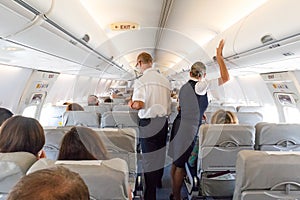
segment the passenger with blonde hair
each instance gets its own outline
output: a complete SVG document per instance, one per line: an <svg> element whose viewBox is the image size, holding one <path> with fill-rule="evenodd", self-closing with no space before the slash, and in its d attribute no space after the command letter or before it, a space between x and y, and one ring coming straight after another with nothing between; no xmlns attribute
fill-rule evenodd
<svg viewBox="0 0 300 200"><path fill-rule="evenodd" d="M237 116L232 112L230 111L228 111L221 109L217 111L212 115L211 122L211 124L237 124L239 123L238 120Z"/></svg>
<svg viewBox="0 0 300 200"><path fill-rule="evenodd" d="M217 110L212 116L211 120L211 124L238 124L239 122L237 117L235 113L221 109L219 110ZM197 140L189 158L188 163L191 167L195 167L196 165L196 161L198 156L199 148L199 140Z"/></svg>

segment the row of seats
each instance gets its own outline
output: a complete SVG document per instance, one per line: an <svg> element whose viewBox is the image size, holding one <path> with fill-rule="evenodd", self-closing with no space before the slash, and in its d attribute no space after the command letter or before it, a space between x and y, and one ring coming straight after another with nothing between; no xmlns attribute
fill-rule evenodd
<svg viewBox="0 0 300 200"><path fill-rule="evenodd" d="M120 199L129 200L128 169L126 162L122 159L116 158L108 160L96 161L54 161L46 158L38 160L37 161L35 156L26 152L16 152L12 153L0 153L0 168L1 172L0 179L0 200L5 200L10 190L18 181L21 177L38 170L52 167L56 165L61 165L68 168L72 171L77 172L82 177L89 189L90 195L90 199L98 200L103 199Z"/></svg>
<svg viewBox="0 0 300 200"><path fill-rule="evenodd" d="M86 182L92 195L91 199L128 199L128 186L133 189L134 193L138 196L142 194L141 188L140 175L138 175L137 160L137 134L135 129L129 128L107 128L103 129L97 128L93 129L101 138L108 152L108 156L110 160L100 161L86 161L82 162L76 161L69 162L63 161L57 161L57 157L59 152L61 142L64 135L71 127L58 127L56 128L46 128L44 129L46 141L43 148L46 154L47 159L36 160L35 156L28 153L19 152L17 153L6 153L0 154L0 168L1 172L0 179L0 194L4 194L2 200L8 192L19 179L27 173L29 173L39 169L50 167L58 164L63 165L80 174Z"/></svg>
<svg viewBox="0 0 300 200"><path fill-rule="evenodd" d="M263 121L263 115L261 113L257 112L233 112L237 117L239 121L239 124L249 124L254 126L258 123ZM207 118L206 120L208 124L209 122L210 124L211 118L213 116L214 112L210 112L206 111L205 114Z"/></svg>
<svg viewBox="0 0 300 200"><path fill-rule="evenodd" d="M131 127L137 129L138 125L138 112L136 111L110 111L104 112L101 116L101 114L94 111L66 111L63 115L63 126L70 126L79 125L96 128L109 128L120 127L118 128L127 127Z"/></svg>
<svg viewBox="0 0 300 200"><path fill-rule="evenodd" d="M226 124L227 125L213 124L206 124L201 126L199 132L199 149L197 170L194 174L187 164L188 180L186 183L190 196L205 196L232 197L235 186L235 181L236 161L238 153L243 150L253 150L286 151L292 151L299 150L300 140L300 135L298 132L300 124L281 124L261 122L255 126L242 124L238 125Z"/></svg>
<svg viewBox="0 0 300 200"><path fill-rule="evenodd" d="M223 109L227 111L236 112L256 112L263 113L263 107L261 106L235 106L237 107L228 105L227 106L223 105L215 105L209 104L209 105L206 111L209 112L214 112L220 109Z"/></svg>
<svg viewBox="0 0 300 200"><path fill-rule="evenodd" d="M135 129L129 128L121 128L123 129L115 128L107 128L103 129L99 128L92 129L99 135L105 146L108 152L108 156L110 159L115 158L120 158L126 161L129 169L129 181L131 186L134 188L138 172L137 165L137 134ZM44 129L46 141L44 147L45 152L48 159L53 160L57 160L61 142L64 135L71 127L61 127L57 128L46 128Z"/></svg>

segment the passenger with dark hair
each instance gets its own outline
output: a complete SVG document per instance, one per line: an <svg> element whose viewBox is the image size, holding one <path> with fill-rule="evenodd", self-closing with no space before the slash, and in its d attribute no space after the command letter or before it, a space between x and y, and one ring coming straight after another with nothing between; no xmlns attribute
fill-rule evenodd
<svg viewBox="0 0 300 200"><path fill-rule="evenodd" d="M62 141L58 157L58 160L104 160L108 158L107 155L107 151L101 139L97 133L93 130L89 128L85 127L78 126L76 127L72 127L71 130L66 133L63 138Z"/></svg>
<svg viewBox="0 0 300 200"><path fill-rule="evenodd" d="M0 128L1 126L2 125L4 121L13 116L13 113L9 110L5 108L1 107L0 108Z"/></svg>
<svg viewBox="0 0 300 200"><path fill-rule="evenodd" d="M28 152L34 154L38 159L45 157L45 153L42 149L45 143L45 137L43 128L39 122L35 119L21 116L13 116L5 121L2 125L0 131L0 153L15 152Z"/></svg>
<svg viewBox="0 0 300 200"><path fill-rule="evenodd" d="M89 95L88 98L88 106L98 106L99 105L99 101L97 96L95 95Z"/></svg>
<svg viewBox="0 0 300 200"><path fill-rule="evenodd" d="M104 103L112 103L114 101L109 97L105 99L104 98Z"/></svg>
<svg viewBox="0 0 300 200"><path fill-rule="evenodd" d="M80 104L76 103L70 103L68 106L67 104L66 111L84 111L84 109Z"/></svg>
<svg viewBox="0 0 300 200"><path fill-rule="evenodd" d="M99 135L93 130L89 128L85 127L78 126L76 127L72 127L71 130L66 133L63 138L58 156L58 160L104 160L108 159L107 151ZM131 188L127 188L129 189L128 194L131 194ZM129 199L132 199L131 195L129 195Z"/></svg>
<svg viewBox="0 0 300 200"><path fill-rule="evenodd" d="M229 80L229 74L222 55L224 45L224 41L221 40L217 49L217 53L216 57L220 70L220 77L212 80L206 80L206 66L200 61L196 62L191 66L190 73L190 80L181 87L178 98L179 103L178 114L175 119L172 126L169 149L169 155L173 158L173 162L171 170L172 194L170 195L170 199L175 200L181 199L181 189L185 174L185 164L188 160L197 139L197 133L202 121L202 117L208 105L207 91L223 84Z"/></svg>
<svg viewBox="0 0 300 200"><path fill-rule="evenodd" d="M42 200L90 200L88 187L78 173L73 172L66 168L61 166L50 168L36 171L21 178L17 184L13 188L10 192L8 196L7 200L31 200L35 199Z"/></svg>

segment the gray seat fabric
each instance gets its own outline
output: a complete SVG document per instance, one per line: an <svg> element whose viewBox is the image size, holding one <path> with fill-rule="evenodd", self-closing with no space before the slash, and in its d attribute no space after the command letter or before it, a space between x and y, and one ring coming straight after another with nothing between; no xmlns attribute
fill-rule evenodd
<svg viewBox="0 0 300 200"><path fill-rule="evenodd" d="M115 128L103 128L105 129L97 128L92 129L97 132L104 144L108 152L109 158L120 158L126 161L129 168L130 179L130 183L134 186L137 172L137 134L135 129L131 128L121 128L123 129ZM45 133L46 141L43 149L45 150L47 158L51 160L57 160L59 152L61 141L64 135L71 127L62 127L64 128L48 129L44 129Z"/></svg>
<svg viewBox="0 0 300 200"><path fill-rule="evenodd" d="M207 109L205 110L208 112L215 112L220 109L226 110L227 111L236 112L236 108L233 106L231 106L227 105L229 106L215 105L208 105Z"/></svg>
<svg viewBox="0 0 300 200"><path fill-rule="evenodd" d="M255 149L259 150L270 151L300 151L300 124L275 123L269 123L263 122L258 124L257 123L256 128Z"/></svg>
<svg viewBox="0 0 300 200"><path fill-rule="evenodd" d="M262 114L263 112L263 107L261 106L237 106L237 112L258 112Z"/></svg>
<svg viewBox="0 0 300 200"><path fill-rule="evenodd" d="M233 195L235 180L235 165L238 152L245 149L254 149L254 142L255 130L253 126L249 125L223 124L205 124L200 127L199 134L199 145L198 164L197 169L200 180L201 191L203 196L231 196Z"/></svg>
<svg viewBox="0 0 300 200"><path fill-rule="evenodd" d="M258 123L263 121L263 115L261 113L255 112L233 112L237 117L239 121L239 124L246 124L254 126ZM214 113L215 112L205 112L207 119L207 123L209 123L211 122L211 118Z"/></svg>
<svg viewBox="0 0 300 200"><path fill-rule="evenodd" d="M253 151L245 150L239 152L236 167L236 181L233 199L236 200L255 200L290 199L300 199L300 175L299 171L300 161L300 153L298 152L258 151Z"/></svg>
<svg viewBox="0 0 300 200"><path fill-rule="evenodd" d="M257 112L237 112L236 114L238 118L239 122L239 124L247 124L255 126L258 123L263 121L263 115L261 113Z"/></svg>
<svg viewBox="0 0 300 200"><path fill-rule="evenodd" d="M135 129L129 128L118 129L114 128L106 128L104 129L94 129L99 135L105 145L109 155L108 154L109 158L119 158L123 159L127 162L129 169L130 174L136 175L137 171L137 135Z"/></svg>
<svg viewBox="0 0 300 200"><path fill-rule="evenodd" d="M135 111L135 110L131 108L127 105L114 105L112 109L112 111Z"/></svg>
<svg viewBox="0 0 300 200"><path fill-rule="evenodd" d="M108 111L111 111L111 106L109 105L105 105L101 104L98 106L84 106L84 110L86 111L100 113L102 116L103 114L104 113Z"/></svg>
<svg viewBox="0 0 300 200"><path fill-rule="evenodd" d="M101 127L103 128L110 127L120 127L118 128L128 127L137 128L138 126L138 112L136 111L113 111L109 112L105 112L102 117L101 123Z"/></svg>
<svg viewBox="0 0 300 200"><path fill-rule="evenodd" d="M100 120L101 116L100 114L96 112L82 111L66 111L63 115L63 126L72 126L76 125L81 126L93 127L98 128L100 125Z"/></svg>
<svg viewBox="0 0 300 200"><path fill-rule="evenodd" d="M3 195L0 199L4 199L5 194L8 194L11 189L19 180L21 178L25 175L27 171L37 160L36 156L30 153L24 152L14 152L12 153L0 153L0 196Z"/></svg>
<svg viewBox="0 0 300 200"><path fill-rule="evenodd" d="M64 135L71 127L60 127L58 128L52 128L50 129L44 128L45 137L46 139L45 144L43 148L46 154L47 159L56 160L58 156L61 142Z"/></svg>
<svg viewBox="0 0 300 200"><path fill-rule="evenodd" d="M38 170L52 167L56 165L60 165L66 167L71 170L78 173L83 179L87 185L89 189L91 199L102 200L126 200L130 198L128 193L129 189L128 178L128 168L126 163L123 159L115 158L114 159L98 161L91 160L87 161L55 161L47 159L41 159L38 161L28 170L28 174Z"/></svg>

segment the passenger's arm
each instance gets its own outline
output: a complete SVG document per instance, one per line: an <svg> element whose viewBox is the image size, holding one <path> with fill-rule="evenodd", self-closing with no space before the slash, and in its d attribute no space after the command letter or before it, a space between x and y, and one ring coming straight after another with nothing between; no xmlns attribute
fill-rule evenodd
<svg viewBox="0 0 300 200"><path fill-rule="evenodd" d="M144 102L140 101L134 101L130 100L128 103L128 106L133 109L138 110L139 110L144 107Z"/></svg>
<svg viewBox="0 0 300 200"><path fill-rule="evenodd" d="M222 53L224 45L224 40L221 40L218 47L217 46L216 53L216 58L219 66L220 72L221 77L218 78L218 84L221 85L225 83L230 79L227 67L225 64L224 59Z"/></svg>

